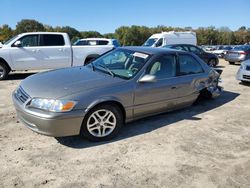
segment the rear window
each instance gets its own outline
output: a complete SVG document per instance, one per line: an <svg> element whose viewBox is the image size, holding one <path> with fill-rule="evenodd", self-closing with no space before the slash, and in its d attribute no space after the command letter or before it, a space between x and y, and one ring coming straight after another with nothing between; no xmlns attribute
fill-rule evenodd
<svg viewBox="0 0 250 188"><path fill-rule="evenodd" d="M42 37L41 46L64 46L65 44L64 39L62 35L49 34L45 34L40 37Z"/></svg>
<svg viewBox="0 0 250 188"><path fill-rule="evenodd" d="M98 43L98 45L107 45L109 42L105 40L99 40Z"/></svg>

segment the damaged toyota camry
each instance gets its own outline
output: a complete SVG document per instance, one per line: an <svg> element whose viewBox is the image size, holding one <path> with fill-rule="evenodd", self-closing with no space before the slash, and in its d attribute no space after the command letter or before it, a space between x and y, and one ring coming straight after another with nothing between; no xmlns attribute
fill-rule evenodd
<svg viewBox="0 0 250 188"><path fill-rule="evenodd" d="M200 97L212 98L220 95L222 88L218 85L220 73L211 68L195 55L187 52L176 50L154 48L138 47L122 47L105 54L85 66L60 69L36 74L29 77L22 81L20 85L13 93L12 98L19 118L30 129L38 133L50 136L58 137L74 135L80 135L92 141L101 141L108 140L117 135L123 124L141 118L189 106L191 105Z"/></svg>

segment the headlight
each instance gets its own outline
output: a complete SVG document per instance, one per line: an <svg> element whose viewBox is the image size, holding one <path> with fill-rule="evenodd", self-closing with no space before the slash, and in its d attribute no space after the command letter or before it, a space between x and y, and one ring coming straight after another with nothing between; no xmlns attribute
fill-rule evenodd
<svg viewBox="0 0 250 188"><path fill-rule="evenodd" d="M29 106L31 107L40 109L52 112L67 112L72 110L76 104L77 103L76 101L62 100L45 99L37 98L33 98Z"/></svg>

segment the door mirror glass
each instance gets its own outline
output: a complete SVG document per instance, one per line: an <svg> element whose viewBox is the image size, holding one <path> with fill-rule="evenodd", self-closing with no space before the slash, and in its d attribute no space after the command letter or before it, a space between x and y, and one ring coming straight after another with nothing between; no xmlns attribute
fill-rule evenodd
<svg viewBox="0 0 250 188"><path fill-rule="evenodd" d="M17 40L14 44L15 47L22 47L21 42L20 40Z"/></svg>
<svg viewBox="0 0 250 188"><path fill-rule="evenodd" d="M150 83L155 82L156 82L156 77L153 75L147 74L145 75L139 79L139 82L142 83L147 83L148 81L148 83L152 82Z"/></svg>

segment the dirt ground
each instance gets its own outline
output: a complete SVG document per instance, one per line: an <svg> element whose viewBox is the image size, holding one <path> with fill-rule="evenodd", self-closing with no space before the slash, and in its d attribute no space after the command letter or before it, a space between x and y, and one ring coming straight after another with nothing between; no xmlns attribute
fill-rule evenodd
<svg viewBox="0 0 250 188"><path fill-rule="evenodd" d="M239 66L229 64L220 59L220 66L224 71L222 75L224 93L218 98L214 100L204 101L194 106L181 110L152 117L137 121L124 126L118 138L109 142L101 143L91 143L78 137L54 138L37 134L28 129L17 119L11 98L11 93L28 74L11 75L9 80L0 82L0 187L95 187L99 188L112 187L186 187L218 187L222 188L239 187L250 187L250 85L243 85L234 79Z"/></svg>

